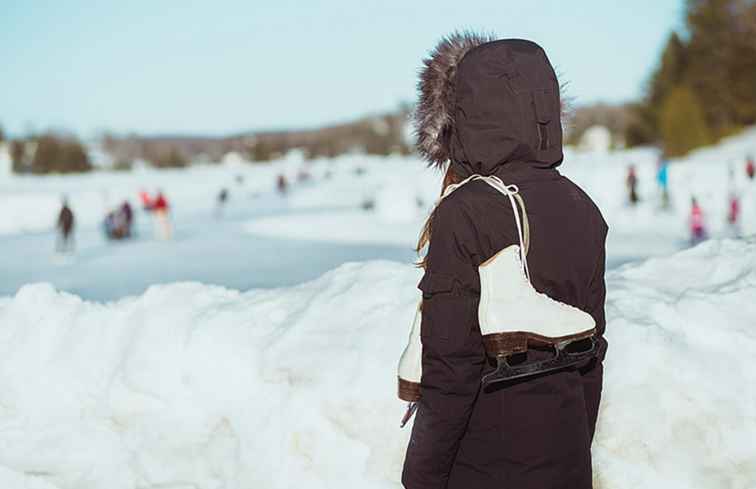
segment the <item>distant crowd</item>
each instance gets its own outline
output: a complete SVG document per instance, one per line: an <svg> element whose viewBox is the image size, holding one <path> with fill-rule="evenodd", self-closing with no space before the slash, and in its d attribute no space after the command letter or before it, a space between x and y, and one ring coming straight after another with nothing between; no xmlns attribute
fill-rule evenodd
<svg viewBox="0 0 756 489"><path fill-rule="evenodd" d="M143 212L153 220L153 231L155 239L162 240L170 240L173 235L173 229L171 215L171 205L166 194L159 189L153 194L143 190L138 193L138 198ZM134 208L129 200L123 200L117 207L107 209L102 222L103 234L108 241L117 241L126 240L136 237L136 214ZM61 254L72 254L75 250L75 243L74 234L76 218L68 199L64 195L58 215L56 225L57 234L56 243L56 251ZM222 187L217 194L214 215L218 219L223 217L225 208L230 198L231 192L228 187ZM280 174L276 176L274 189L283 197L287 195L290 185L286 175ZM297 182L308 182L311 178L311 174L305 169L301 169L296 176ZM234 179L237 185L244 185L244 175L237 175ZM329 172L325 178L331 177Z"/></svg>
<svg viewBox="0 0 756 489"><path fill-rule="evenodd" d="M135 212L129 200L125 200L114 209L107 211L102 223L102 228L106 239L113 241L129 239L135 236ZM155 216L155 234L158 239L166 240L171 238L172 231L169 213L170 208L167 197L159 189L153 197L143 190L139 194L143 210ZM56 252L61 253L73 253L75 249L74 231L76 218L67 197L63 197L61 207L59 212L56 226L58 233L56 243Z"/></svg>
<svg viewBox="0 0 756 489"><path fill-rule="evenodd" d="M728 169L729 187L727 196L728 202L728 209L726 218L727 224L733 236L740 236L740 221L741 207L740 196L734 185L735 177L735 170L731 165ZM703 208L695 195L691 195L689 218L690 244L695 244L707 238L708 234ZM670 188L668 171L669 165L667 158L661 157L658 162L656 174L656 180L659 191L661 208L665 210L670 208ZM629 205L634 206L639 203L638 184L639 179L635 165L629 165L626 179L626 185ZM756 162L752 155L746 158L744 169L747 179L752 182L756 176Z"/></svg>

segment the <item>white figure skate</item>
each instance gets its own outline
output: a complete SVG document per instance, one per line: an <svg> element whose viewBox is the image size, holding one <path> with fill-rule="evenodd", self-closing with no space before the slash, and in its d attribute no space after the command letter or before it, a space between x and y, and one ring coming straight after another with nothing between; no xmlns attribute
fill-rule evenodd
<svg viewBox="0 0 756 489"><path fill-rule="evenodd" d="M408 402L407 410L401 421L400 426L404 427L417 409L417 403L420 399L420 386L422 371L422 346L420 333L421 329L422 315L422 301L419 301L411 329L408 343L403 352L400 358L398 370L398 397L403 400Z"/></svg>
<svg viewBox="0 0 756 489"><path fill-rule="evenodd" d="M577 308L555 300L545 294L537 292L532 285L526 258L529 238L529 229L525 206L516 186L506 186L498 177L479 177L508 197L511 203L520 244L508 246L479 266L481 293L478 316L483 342L487 355L497 360L497 370L483 378L484 386L496 382L536 375L573 366L591 358L595 353L595 322L592 316ZM541 361L512 366L509 361L510 355L527 352L529 346L552 346L555 351L554 357ZM518 203L522 210L522 222L518 210ZM586 339L591 339L587 344L579 344Z"/></svg>
<svg viewBox="0 0 756 489"><path fill-rule="evenodd" d="M417 402L420 398L420 386L422 371L422 346L420 333L421 327L422 315L421 311L422 305L422 300L418 304L415 316L413 321L408 343L400 358L398 370L398 395L400 399L410 402Z"/></svg>
<svg viewBox="0 0 756 489"><path fill-rule="evenodd" d="M575 365L593 356L595 347L593 339L595 332L595 322L590 315L576 308L554 300L544 294L537 292L529 282L520 258L522 252L520 246L513 245L501 251L479 267L481 286L481 299L478 312L481 332L487 355L497 360L497 370L483 378L484 385L549 372ZM513 366L509 362L510 355L527 352L529 346L552 346L555 350L555 357L542 361ZM591 337L590 345L578 350L569 347L574 342Z"/></svg>

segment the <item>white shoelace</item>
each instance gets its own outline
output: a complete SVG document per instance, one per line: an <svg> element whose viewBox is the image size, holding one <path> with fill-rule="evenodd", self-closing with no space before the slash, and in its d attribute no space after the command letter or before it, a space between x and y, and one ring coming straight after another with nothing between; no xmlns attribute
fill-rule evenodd
<svg viewBox="0 0 756 489"><path fill-rule="evenodd" d="M508 197L512 207L518 234L518 238L520 243L519 250L523 271L528 281L530 281L530 276L527 261L527 254L529 247L529 224L524 201L519 193L519 188L515 185L506 185L498 176L486 176L475 174L458 183L450 185L446 188L436 205L437 205L445 198L459 188L471 181L476 180L483 180L497 190ZM521 222L518 204L522 211L522 220Z"/></svg>

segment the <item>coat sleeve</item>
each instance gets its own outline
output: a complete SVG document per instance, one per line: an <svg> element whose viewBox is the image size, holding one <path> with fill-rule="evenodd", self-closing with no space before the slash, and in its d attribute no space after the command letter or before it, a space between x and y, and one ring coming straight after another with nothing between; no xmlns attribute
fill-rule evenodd
<svg viewBox="0 0 756 489"><path fill-rule="evenodd" d="M606 257L605 244L608 228L602 219L601 226L599 251L589 286L589 297L588 312L595 320L597 331L603 342L603 337L606 325L605 310L606 289L605 282L605 263ZM600 356L603 360L604 351L602 351Z"/></svg>
<svg viewBox="0 0 756 489"><path fill-rule="evenodd" d="M405 460L402 481L406 489L442 489L446 487L449 474L461 439L466 429L480 386L481 373L486 359L477 322L478 294L475 290L477 274L469 244L462 236L472 236L469 232L470 224L465 215L444 203L436 212L427 258L426 272L419 286L423 293L421 336L423 344L421 398Z"/></svg>
<svg viewBox="0 0 756 489"><path fill-rule="evenodd" d="M598 335L598 353L596 359L580 370L583 385L584 399L586 405L589 434L591 441L595 432L602 391L603 377L603 361L608 346L604 334L606 325L605 310L606 287L605 282L605 241L607 229L603 222L600 251L592 278L591 277L589 312L593 317L596 323Z"/></svg>

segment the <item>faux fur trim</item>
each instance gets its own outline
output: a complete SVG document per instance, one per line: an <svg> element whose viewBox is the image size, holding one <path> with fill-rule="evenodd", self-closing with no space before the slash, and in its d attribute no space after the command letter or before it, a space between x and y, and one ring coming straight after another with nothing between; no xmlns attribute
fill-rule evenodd
<svg viewBox="0 0 756 489"><path fill-rule="evenodd" d="M431 164L442 168L450 157L450 140L453 128L454 80L458 64L468 51L480 45L495 40L495 35L466 32L456 32L442 39L436 47L424 61L418 84L419 100L413 115L413 119L417 140L417 148L421 156Z"/></svg>

